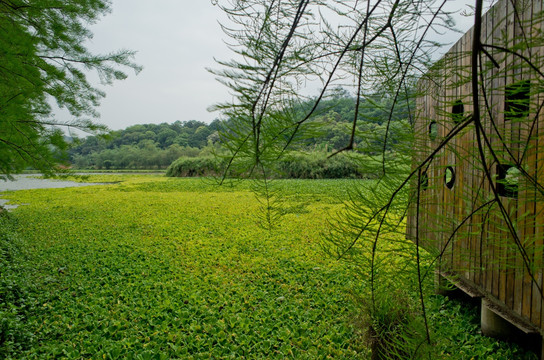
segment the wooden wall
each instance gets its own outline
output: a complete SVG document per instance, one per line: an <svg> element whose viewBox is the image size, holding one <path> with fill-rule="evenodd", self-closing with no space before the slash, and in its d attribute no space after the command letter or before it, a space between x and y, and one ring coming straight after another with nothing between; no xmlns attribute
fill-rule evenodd
<svg viewBox="0 0 544 360"><path fill-rule="evenodd" d="M543 305L544 207L544 88L544 31L542 18L543 0L527 1L500 0L484 15L482 41L488 54L481 53L479 88L479 97L481 116L481 131L478 136L474 119L470 68L473 37L472 30L468 31L432 69L419 82L420 95L417 102L416 136L414 169L421 165L419 187L415 181L413 189L419 189L420 203L412 202L408 225L408 235L440 258L440 271L470 293L491 299L517 325L527 331L537 329L541 334L544 327ZM453 172L456 179L452 180L447 172ZM501 48L509 48L519 55L514 54ZM496 197L492 187L499 191Z"/></svg>

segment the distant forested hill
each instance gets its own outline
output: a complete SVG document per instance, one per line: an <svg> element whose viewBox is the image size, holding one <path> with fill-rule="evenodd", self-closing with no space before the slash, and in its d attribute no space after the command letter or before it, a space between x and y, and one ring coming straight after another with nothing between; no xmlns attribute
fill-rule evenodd
<svg viewBox="0 0 544 360"><path fill-rule="evenodd" d="M209 156L214 146L218 146L219 139L218 131L223 127L223 122L216 120L209 124L194 120L183 122L178 121L171 123L134 125L122 130L114 131L107 137L92 136L78 140L70 151L70 161L75 169L155 169L166 168L175 160L181 157L194 157ZM370 97L361 102L355 141L357 149L362 153L370 155L381 152L384 147L383 140L387 138L386 150L394 150L395 144L410 129L407 108L397 108L391 113L390 109L391 99L387 97ZM307 151L332 152L346 146L350 138L355 110L355 99L341 89L327 100L321 102L310 122L319 123L318 132L298 144L300 150ZM298 106L297 112L307 112L313 105L312 100ZM387 137L383 136L388 129L389 133Z"/></svg>
<svg viewBox="0 0 544 360"><path fill-rule="evenodd" d="M194 120L184 122L177 121L171 124L166 123L133 125L123 130L113 131L106 137L92 136L76 141L76 145L70 150L70 161L75 168L86 169L107 169L111 168L120 169L148 169L165 168L172 162L182 156L198 156L207 145L212 143L218 139L217 132L221 122L216 120L209 124Z"/></svg>
<svg viewBox="0 0 544 360"><path fill-rule="evenodd" d="M365 154L381 153L384 149L393 151L399 140L406 137L407 132L411 131L409 115L411 110L406 106L404 101L398 101L397 106L391 110L393 102L391 97L386 95L375 95L360 99L359 110L355 135L355 146L358 151ZM351 134L355 112L356 99L342 89L338 89L328 99L320 102L311 121L316 124L315 128L319 129L314 136L306 140L306 147L315 148L329 152L343 148L348 145ZM311 100L300 106L301 110L306 112L314 105ZM387 130L389 136L384 136ZM387 143L383 144L385 139Z"/></svg>

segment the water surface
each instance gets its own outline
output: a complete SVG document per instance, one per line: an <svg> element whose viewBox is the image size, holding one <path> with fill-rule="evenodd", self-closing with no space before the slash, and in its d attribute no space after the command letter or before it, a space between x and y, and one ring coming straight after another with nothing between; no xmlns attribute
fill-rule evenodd
<svg viewBox="0 0 544 360"><path fill-rule="evenodd" d="M10 191L34 189L55 188L77 187L84 186L99 185L103 185L100 183L84 183L65 180L49 179L38 178L39 175L14 175L14 181L9 180L5 181L0 180L0 192L6 191Z"/></svg>
<svg viewBox="0 0 544 360"><path fill-rule="evenodd" d="M11 191L35 189L59 188L76 187L98 185L104 185L101 183L84 183L65 180L49 179L38 178L39 175L13 175L14 180L0 181L0 206L2 206L6 209L14 209L19 205L4 205L9 202L9 199L1 198L5 196L2 192L7 191Z"/></svg>

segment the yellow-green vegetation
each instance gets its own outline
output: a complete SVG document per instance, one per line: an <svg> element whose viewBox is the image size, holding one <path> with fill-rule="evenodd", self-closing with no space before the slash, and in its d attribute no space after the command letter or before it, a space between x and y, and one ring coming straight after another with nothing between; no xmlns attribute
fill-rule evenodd
<svg viewBox="0 0 544 360"><path fill-rule="evenodd" d="M360 264L337 261L323 254L321 247L330 214L339 211L348 197L347 190L361 184L361 180L281 180L273 183L275 190L285 194L281 204L282 218L270 232L259 226L262 205L251 192L252 182L245 181L219 187L211 180L171 178L155 175L92 175L74 180L110 184L75 188L18 191L4 194L12 203L23 204L10 215L0 212L0 359L356 359L370 356L366 344L401 339L400 352L416 331L410 318L417 315L418 294L400 283L401 290L386 296L373 311L365 303L369 271ZM468 308L441 297L427 296L427 303L432 339L428 359L534 359L534 355L479 335L476 308ZM368 339L368 327L383 331L385 338ZM393 259L383 266L396 269Z"/></svg>
<svg viewBox="0 0 544 360"><path fill-rule="evenodd" d="M5 195L14 203L26 203L13 212L27 243L30 282L34 284L28 302L29 345L17 351L16 356L28 358L79 358L192 359L289 358L306 359L333 358L357 358L357 352L349 319L354 310L346 290L359 286L342 264L325 258L320 251L321 233L324 229L327 213L339 207L349 181L322 181L312 186L310 182L284 181L288 200L282 224L270 232L258 227L256 217L259 204L246 182L220 188L200 179L175 179L156 176L115 176L103 175L84 179L97 182L123 181L115 184L79 188L19 191Z"/></svg>

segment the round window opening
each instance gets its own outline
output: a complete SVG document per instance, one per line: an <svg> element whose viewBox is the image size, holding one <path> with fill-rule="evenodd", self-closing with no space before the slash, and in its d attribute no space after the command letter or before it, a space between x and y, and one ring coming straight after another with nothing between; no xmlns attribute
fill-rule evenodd
<svg viewBox="0 0 544 360"><path fill-rule="evenodd" d="M453 168L454 167L448 166L445 171L444 180L445 184L448 189L452 189L455 183L455 172Z"/></svg>
<svg viewBox="0 0 544 360"><path fill-rule="evenodd" d="M453 120L455 123L459 123L463 120L464 110L464 106L462 101L460 100L456 100L453 105L452 108L452 116Z"/></svg>
<svg viewBox="0 0 544 360"><path fill-rule="evenodd" d="M497 192L499 196L517 198L518 194L519 179L521 173L518 167L512 165L502 164L497 165L497 178L496 182L497 188Z"/></svg>
<svg viewBox="0 0 544 360"><path fill-rule="evenodd" d="M437 123L434 121L432 121L429 125L429 135L430 139L434 141L437 137L438 136L438 132Z"/></svg>

